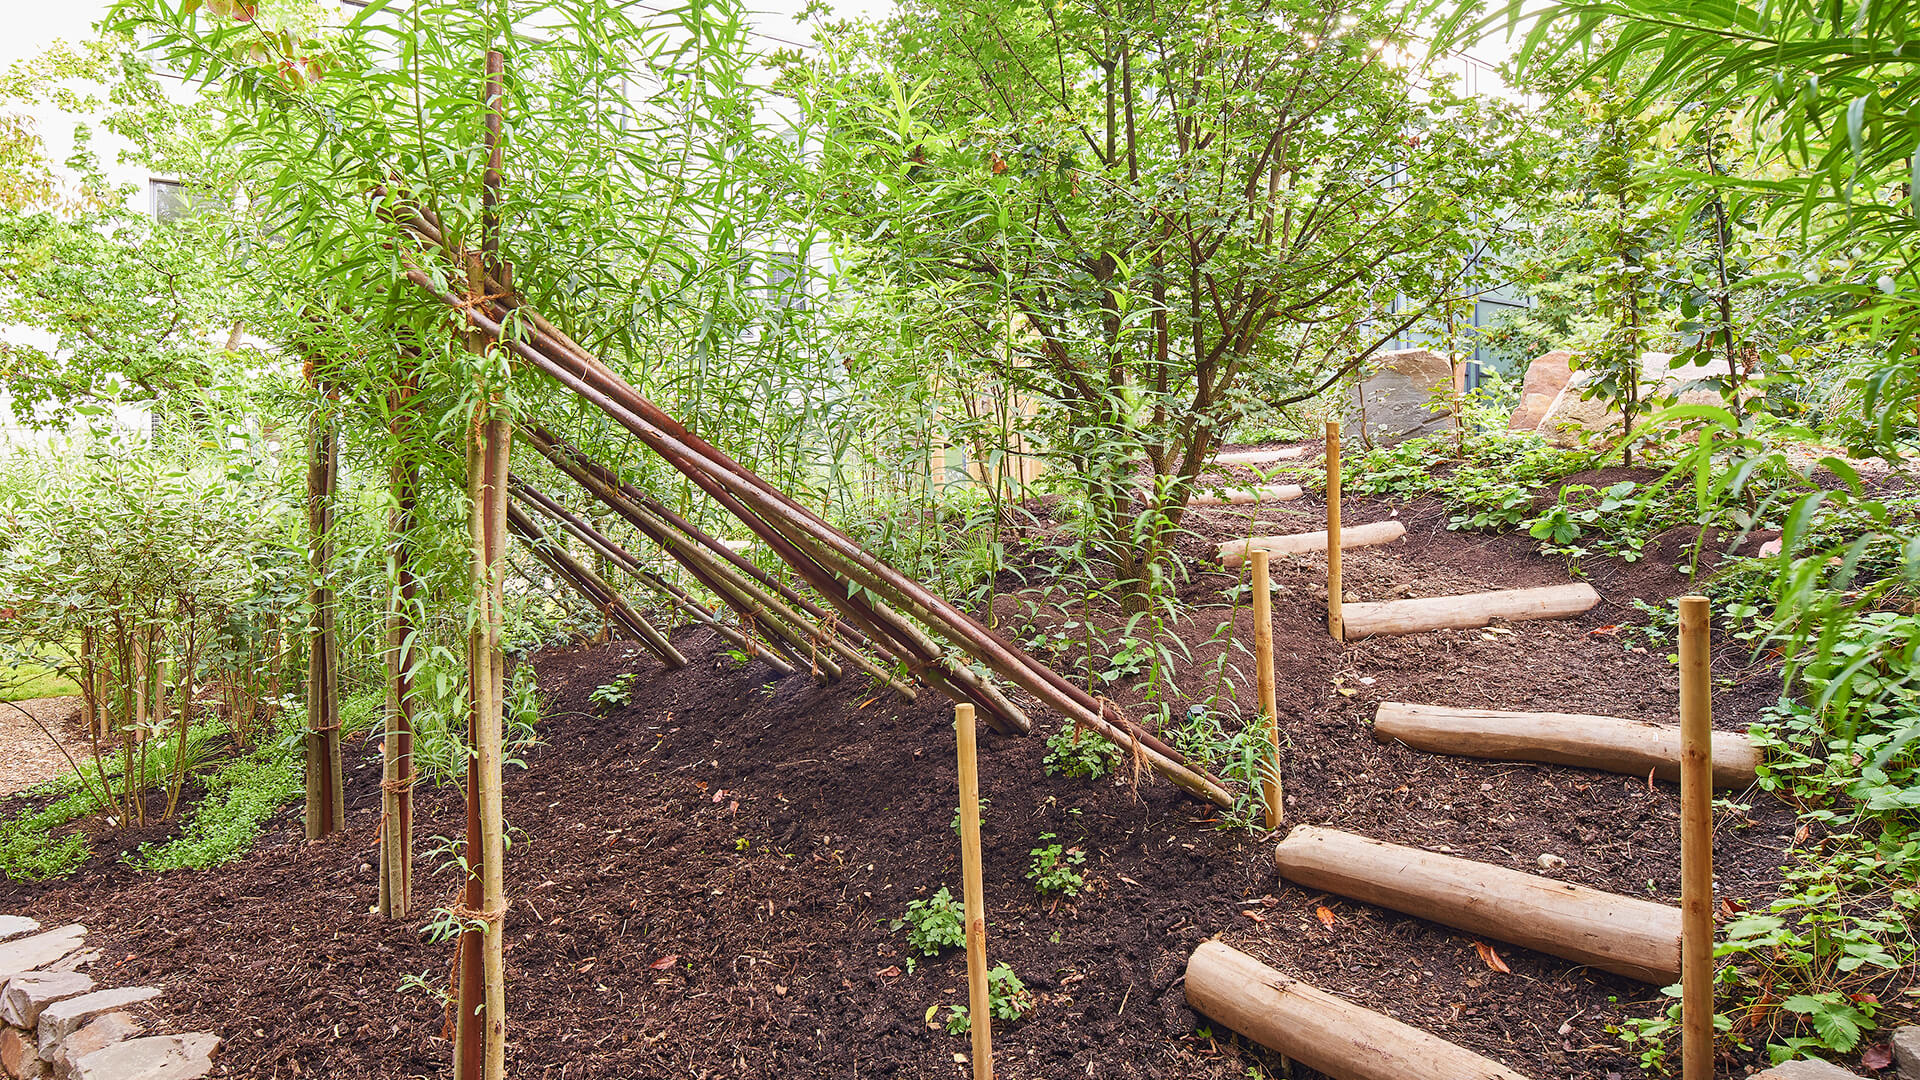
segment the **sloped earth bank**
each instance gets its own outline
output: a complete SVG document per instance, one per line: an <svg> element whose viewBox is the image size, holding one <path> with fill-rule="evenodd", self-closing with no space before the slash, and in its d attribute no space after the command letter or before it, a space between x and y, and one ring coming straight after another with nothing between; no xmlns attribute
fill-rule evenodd
<svg viewBox="0 0 1920 1080"><path fill-rule="evenodd" d="M549 707L542 744L507 778L511 1066L516 1077L959 1077L968 1042L927 1025L929 1008L965 1001L963 954L908 965L903 934L888 929L908 901L959 883L950 705L929 691L916 706L853 684L822 690L801 675L772 683L732 663L702 631L676 636L694 666L671 675L627 644L554 650L534 657ZM994 1030L1003 1077L1246 1077L1254 1064L1280 1076L1281 1062L1191 1015L1179 979L1190 949L1215 934L1287 972L1544 1078L1638 1073L1606 1025L1657 1012L1656 990L1515 948L1498 947L1512 973L1491 971L1467 936L1278 882L1268 837L1216 829L1211 811L1156 781L1068 781L1042 775L1043 739L985 736L982 750L990 956L1011 965L1040 999L1035 1016ZM1378 700L1607 713L1672 720L1677 684L1664 655L1630 652L1605 628L1632 617L1625 596L1664 597L1682 589L1679 575L1647 563L1598 583L1608 602L1579 620L1338 644L1325 635L1322 558L1277 561L1276 642L1290 822L1323 824L1530 871L1543 853L1565 858L1567 880L1670 902L1678 895L1677 792L1673 786L1561 768L1441 758L1374 743L1367 724ZM279 813L247 859L222 871L144 876L101 858L68 883L0 885L0 909L91 927L113 982L160 981L175 1028L221 1031L223 1076L411 1077L441 1074L448 1057L441 1003L404 980L445 984L452 949L423 940L430 909L402 924L371 916L379 773L372 745L355 744L346 839L306 845L295 808ZM1348 589L1368 599L1563 582L1565 568L1532 556L1524 539L1449 533L1437 508L1406 506L1407 542L1347 553ZM1751 810L1717 814L1722 897L1758 907L1772 896L1795 822L1785 809L1755 794ZM1730 648L1718 657L1717 725L1740 729L1778 694L1777 677ZM1043 903L1023 876L1044 832L1084 849L1089 890L1078 899ZM1194 523L1216 537L1315 527L1321 509L1311 501L1206 515ZM1206 608L1178 632L1194 646L1193 683L1220 653L1214 629L1231 614L1240 640L1251 640L1247 612ZM423 855L461 826L455 792L422 790L417 830ZM586 695L621 671L639 670L633 706L596 714ZM424 867L418 881L423 910L450 897L455 877ZM1231 577L1197 577L1191 599L1212 603ZM1387 505L1355 503L1351 523L1387 516ZM1195 567L1216 566L1209 546L1194 543Z"/></svg>

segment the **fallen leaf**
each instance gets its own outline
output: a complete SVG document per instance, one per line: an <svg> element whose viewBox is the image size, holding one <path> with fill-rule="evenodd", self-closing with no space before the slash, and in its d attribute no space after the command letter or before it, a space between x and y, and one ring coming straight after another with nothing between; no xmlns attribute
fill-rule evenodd
<svg viewBox="0 0 1920 1080"><path fill-rule="evenodd" d="M1475 942L1474 946L1482 961L1491 969L1498 972L1511 974L1511 970L1505 962L1490 945L1480 942Z"/></svg>
<svg viewBox="0 0 1920 1080"><path fill-rule="evenodd" d="M890 965L887 967L879 969L874 972L876 976L884 978L891 978L898 977L901 973L901 969L896 965Z"/></svg>
<svg viewBox="0 0 1920 1080"><path fill-rule="evenodd" d="M1889 1044L1882 1044L1871 1045L1862 1053L1861 1064L1865 1067L1876 1071L1888 1068L1892 1065L1892 1056Z"/></svg>
<svg viewBox="0 0 1920 1080"><path fill-rule="evenodd" d="M1621 629L1620 624L1609 624L1589 631L1589 636L1611 636L1617 634Z"/></svg>
<svg viewBox="0 0 1920 1080"><path fill-rule="evenodd" d="M1264 915L1252 910L1243 910L1242 915L1251 919L1259 923L1265 923L1269 920Z"/></svg>
<svg viewBox="0 0 1920 1080"><path fill-rule="evenodd" d="M1722 911L1725 916L1730 918L1746 910L1746 905L1741 901L1729 898L1723 898L1720 905Z"/></svg>
<svg viewBox="0 0 1920 1080"><path fill-rule="evenodd" d="M678 954L668 954L654 961L650 966L650 970L666 970L671 968L680 961L680 957Z"/></svg>
<svg viewBox="0 0 1920 1080"><path fill-rule="evenodd" d="M1332 929L1337 920L1335 914L1328 908L1324 906L1317 906L1315 914L1319 921L1328 929Z"/></svg>
<svg viewBox="0 0 1920 1080"><path fill-rule="evenodd" d="M1124 883L1137 887L1142 887L1139 882L1125 875L1118 875L1118 880Z"/></svg>

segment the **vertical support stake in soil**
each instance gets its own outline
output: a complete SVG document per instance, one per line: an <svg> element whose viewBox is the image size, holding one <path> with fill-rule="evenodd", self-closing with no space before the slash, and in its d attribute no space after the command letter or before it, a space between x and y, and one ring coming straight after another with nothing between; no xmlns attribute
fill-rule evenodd
<svg viewBox="0 0 1920 1080"><path fill-rule="evenodd" d="M1710 668L1711 640L1709 600L1702 596L1686 596L1678 600L1681 734L1682 946L1682 1080L1712 1080L1714 1073L1713 905L1711 736L1712 732Z"/></svg>
<svg viewBox="0 0 1920 1080"><path fill-rule="evenodd" d="M1283 817L1280 750L1277 720L1277 699L1275 681L1271 603L1270 552L1256 549L1252 554L1252 582L1256 672L1261 722L1265 724L1271 749L1271 758L1261 778L1265 806L1265 824L1268 829L1278 829Z"/></svg>
<svg viewBox="0 0 1920 1080"><path fill-rule="evenodd" d="M973 1075L976 1080L993 1080L990 1024L991 1012L985 944L986 924L984 910L976 742L975 706L963 702L955 707L960 819L963 854L963 896L965 908L969 995L969 1016L973 1053Z"/></svg>
<svg viewBox="0 0 1920 1080"><path fill-rule="evenodd" d="M1338 421L1327 421L1325 430L1326 494L1327 505L1328 627L1331 635L1337 640L1344 640L1343 591L1341 569L1341 470L1340 425Z"/></svg>

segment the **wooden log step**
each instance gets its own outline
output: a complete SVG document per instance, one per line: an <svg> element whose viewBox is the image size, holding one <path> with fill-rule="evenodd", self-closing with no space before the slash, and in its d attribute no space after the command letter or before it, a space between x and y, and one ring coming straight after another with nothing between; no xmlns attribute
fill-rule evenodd
<svg viewBox="0 0 1920 1080"><path fill-rule="evenodd" d="M1244 565L1253 551L1264 550L1274 554L1290 554L1326 551L1327 531L1252 537L1246 540L1230 541L1217 545L1223 565L1229 569ZM1341 529L1341 549L1387 544L1397 540L1406 534L1405 525L1396 519Z"/></svg>
<svg viewBox="0 0 1920 1080"><path fill-rule="evenodd" d="M1249 489L1226 489L1216 493L1211 491L1195 492L1188 500L1188 506L1203 506L1240 505L1265 502L1290 501L1301 497L1304 491L1299 485L1286 484L1282 485L1258 485Z"/></svg>
<svg viewBox="0 0 1920 1080"><path fill-rule="evenodd" d="M1276 846L1275 859L1281 877L1298 885L1336 894L1660 986L1671 984L1680 977L1681 911L1676 907L1606 892L1462 858L1433 853L1322 827L1298 826Z"/></svg>
<svg viewBox="0 0 1920 1080"><path fill-rule="evenodd" d="M1285 1056L1338 1080L1525 1080L1524 1076L1498 1063L1431 1034L1294 979L1219 941L1205 941L1194 950L1186 969L1185 997L1194 1010Z"/></svg>
<svg viewBox="0 0 1920 1080"><path fill-rule="evenodd" d="M1345 640L1354 640L1378 634L1404 635L1438 629L1483 627L1495 621L1519 621L1562 618L1580 614L1599 604L1600 596L1589 583L1574 583L1565 585L1497 591L1451 596L1343 604Z"/></svg>
<svg viewBox="0 0 1920 1080"><path fill-rule="evenodd" d="M1295 446L1273 449L1225 452L1215 455L1213 460L1216 465L1251 465L1301 459L1313 448L1302 446Z"/></svg>
<svg viewBox="0 0 1920 1080"><path fill-rule="evenodd" d="M1383 701L1376 709L1373 734L1380 741L1396 740L1422 751L1499 760L1539 762L1594 769L1640 777L1651 775L1678 783L1681 742L1678 726L1599 715L1469 709ZM1755 783L1759 752L1744 733L1717 731L1712 735L1712 768L1715 787L1742 789Z"/></svg>

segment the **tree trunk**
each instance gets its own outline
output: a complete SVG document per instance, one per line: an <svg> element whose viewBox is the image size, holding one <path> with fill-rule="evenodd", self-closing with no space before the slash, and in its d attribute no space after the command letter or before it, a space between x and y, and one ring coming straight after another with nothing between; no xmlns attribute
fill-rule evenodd
<svg viewBox="0 0 1920 1080"><path fill-rule="evenodd" d="M334 497L338 465L337 433L326 404L322 403L311 417L307 482L308 553L310 574L305 752L306 791L305 826L307 840L314 841L345 829L342 764L339 728L337 610L330 579Z"/></svg>

